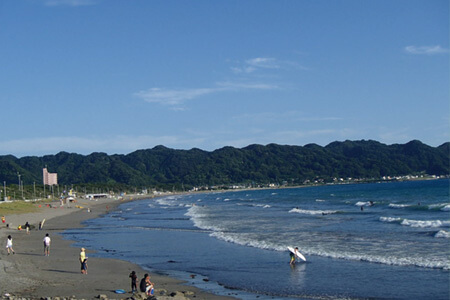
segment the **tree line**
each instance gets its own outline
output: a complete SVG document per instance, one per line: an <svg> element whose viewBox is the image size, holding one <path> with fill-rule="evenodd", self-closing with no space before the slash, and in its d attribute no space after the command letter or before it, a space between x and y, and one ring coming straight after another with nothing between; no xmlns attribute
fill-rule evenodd
<svg viewBox="0 0 450 300"><path fill-rule="evenodd" d="M100 153L96 152L88 155L64 152L55 155L16 157L10 155L0 156L0 181L11 183L18 182L18 172L23 183L30 185L34 182L42 184L42 168L47 166L49 172L58 173L58 181L59 185L78 184L97 184L109 186L124 186L167 187L171 186L184 187L235 184L253 184L282 183L296 185L319 178L326 182L338 178L379 178L383 176L398 176L420 174L449 175L449 141L438 147L432 147L416 140L403 144L388 145L372 140L334 142L323 147L316 144L301 146L270 144L264 146L255 144L242 148L226 147L209 152L195 148L190 150L177 150L158 145L152 149L138 150L125 155Z"/></svg>

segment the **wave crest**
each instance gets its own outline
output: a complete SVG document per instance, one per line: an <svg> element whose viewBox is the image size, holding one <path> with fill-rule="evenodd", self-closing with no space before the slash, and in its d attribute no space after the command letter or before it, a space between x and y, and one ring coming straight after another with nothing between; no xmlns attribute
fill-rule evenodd
<svg viewBox="0 0 450 300"><path fill-rule="evenodd" d="M321 215L334 214L338 212L339 211L329 210L305 210L297 208L294 208L290 210L289 213L295 213L313 215Z"/></svg>

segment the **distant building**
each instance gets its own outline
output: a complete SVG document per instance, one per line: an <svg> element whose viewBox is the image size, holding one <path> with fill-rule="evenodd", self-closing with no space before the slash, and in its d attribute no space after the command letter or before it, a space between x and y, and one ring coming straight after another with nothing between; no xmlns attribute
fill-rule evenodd
<svg viewBox="0 0 450 300"><path fill-rule="evenodd" d="M52 186L53 185L57 185L57 173L49 173L47 170L47 168L43 168L43 183L44 185L48 185Z"/></svg>

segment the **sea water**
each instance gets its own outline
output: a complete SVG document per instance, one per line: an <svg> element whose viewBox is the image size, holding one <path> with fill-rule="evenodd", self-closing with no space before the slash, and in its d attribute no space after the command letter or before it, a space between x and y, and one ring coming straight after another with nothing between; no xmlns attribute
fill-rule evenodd
<svg viewBox="0 0 450 300"><path fill-rule="evenodd" d="M449 299L450 253L450 209L448 180L423 181L338 185L282 189L252 190L230 192L175 195L126 203L104 217L87 221L85 228L70 230L64 234L69 238L78 241L78 246L97 250L96 256L111 257L131 261L151 271L172 275L217 294L230 295L244 299ZM287 246L296 246L306 257L307 261L290 266Z"/></svg>

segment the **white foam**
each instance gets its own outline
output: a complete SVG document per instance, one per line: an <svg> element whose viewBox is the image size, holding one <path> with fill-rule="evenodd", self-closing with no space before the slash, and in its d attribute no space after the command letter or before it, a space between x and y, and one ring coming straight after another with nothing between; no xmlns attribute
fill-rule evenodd
<svg viewBox="0 0 450 300"><path fill-rule="evenodd" d="M404 257L386 256L366 253L362 254L330 250L326 250L321 247L320 248L303 246L301 250L304 255L314 255L338 259L361 261L401 266L415 266L427 268L435 268L449 270L450 268L450 264L448 260L429 260L420 256L408 256ZM224 241L241 245L268 250L285 251L288 245L274 243L257 237L251 234L235 233L218 231L210 234L211 236Z"/></svg>
<svg viewBox="0 0 450 300"><path fill-rule="evenodd" d="M448 260L429 260L423 257L411 256L402 257L388 256L384 256L373 254L358 254L347 252L329 251L325 251L321 249L309 251L313 254L337 259L353 260L370 262L374 263L378 263L390 265L405 266L415 266L427 268L436 268L440 269L449 270L450 268L450 264Z"/></svg>
<svg viewBox="0 0 450 300"><path fill-rule="evenodd" d="M441 208L441 211L450 211L450 204L449 204L445 205L445 206Z"/></svg>
<svg viewBox="0 0 450 300"><path fill-rule="evenodd" d="M268 208L272 207L270 205L260 204L256 204L252 206L257 207Z"/></svg>
<svg viewBox="0 0 450 300"><path fill-rule="evenodd" d="M216 225L210 224L207 219L208 217L207 208L199 206L191 206L188 210L184 215L190 217L190 220L193 222L194 226L200 229L206 230L219 231L224 229Z"/></svg>
<svg viewBox="0 0 450 300"><path fill-rule="evenodd" d="M433 228L446 227L450 226L450 221L432 220L425 221L419 220L414 220L404 219L401 223L401 225L408 226L416 228Z"/></svg>
<svg viewBox="0 0 450 300"><path fill-rule="evenodd" d="M176 206L180 204L177 202L177 198L173 196L170 196L168 197L156 199L156 201L159 205L164 206Z"/></svg>
<svg viewBox="0 0 450 300"><path fill-rule="evenodd" d="M440 231L436 233L434 237L439 238L450 238L450 232L444 230L440 230Z"/></svg>
<svg viewBox="0 0 450 300"><path fill-rule="evenodd" d="M397 217L380 217L379 220L383 222L394 223L398 223L404 226L409 226L415 228L433 228L446 227L450 227L450 221L432 220L422 221L424 220L416 220L404 219Z"/></svg>
<svg viewBox="0 0 450 300"><path fill-rule="evenodd" d="M262 239L258 239L254 238L249 234L224 232L222 231L218 231L210 234L210 236L224 241L241 245L268 250L285 251L287 246L283 246L277 245L273 243L265 241Z"/></svg>
<svg viewBox="0 0 450 300"><path fill-rule="evenodd" d="M393 208L403 208L411 206L412 205L404 204L394 204L392 203L388 205L390 206L388 207Z"/></svg>
<svg viewBox="0 0 450 300"><path fill-rule="evenodd" d="M337 213L337 211L329 210L305 210L297 208L294 208L290 210L289 213L295 213L313 215L318 215L333 214Z"/></svg>
<svg viewBox="0 0 450 300"><path fill-rule="evenodd" d="M369 201L363 202L364 201L359 201L354 205L359 206L369 206L371 205Z"/></svg>
<svg viewBox="0 0 450 300"><path fill-rule="evenodd" d="M380 221L385 222L391 223L394 222L400 222L404 219L401 218L389 217L380 217Z"/></svg>

